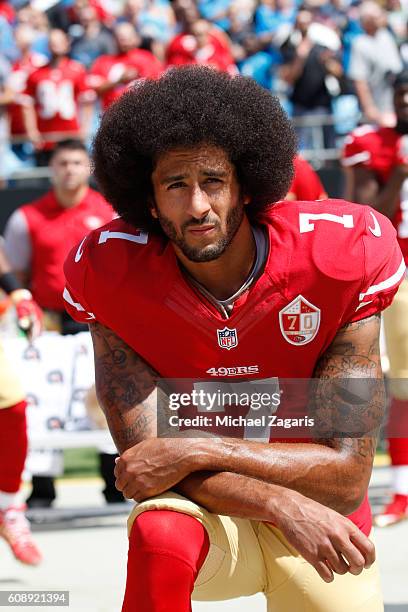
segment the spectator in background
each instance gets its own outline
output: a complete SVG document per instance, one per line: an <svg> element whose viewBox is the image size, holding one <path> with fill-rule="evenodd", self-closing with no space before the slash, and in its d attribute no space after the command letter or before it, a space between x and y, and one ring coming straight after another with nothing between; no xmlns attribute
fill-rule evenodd
<svg viewBox="0 0 408 612"><path fill-rule="evenodd" d="M408 67L408 7L405 2L403 6L399 0L387 0L386 4L387 14L387 19L388 27L394 36L398 47L402 63L403 63L404 69Z"/></svg>
<svg viewBox="0 0 408 612"><path fill-rule="evenodd" d="M247 16L243 16L240 10L239 4L234 3L229 7L228 14L229 25L227 31L227 33L231 41L231 51L235 61L238 62L242 61L246 57L246 53L243 47L243 44L246 37L251 35L257 38L253 31L252 23L250 21Z"/></svg>
<svg viewBox="0 0 408 612"><path fill-rule="evenodd" d="M50 165L52 176L53 189L38 200L16 210L9 219L4 234L6 252L12 266L24 286L30 290L36 301L44 311L44 324L46 329L51 329L66 334L88 330L87 325L79 325L65 313L63 302L64 279L62 266L69 250L90 231L110 221L114 216L111 208L99 193L89 188L90 162L85 146L79 140L68 140L59 143L53 150ZM28 500L28 505L38 505L49 506L55 497L55 491L52 478L33 476L33 492ZM114 456L112 456L111 469L108 473L109 483L113 477ZM82 253L79 249L78 254L79 261Z"/></svg>
<svg viewBox="0 0 408 612"><path fill-rule="evenodd" d="M27 454L28 443L27 438L26 407L26 401L24 392L16 374L11 368L0 344L0 512L0 535L9 545L16 559L28 565L38 565L41 561L41 554L32 538L29 524L25 516L26 507L22 502L19 495L23 471ZM40 311L33 301L30 293L23 288L11 271L11 267L0 244L0 288L9 295L12 304L16 307L18 319L31 339L40 329Z"/></svg>
<svg viewBox="0 0 408 612"><path fill-rule="evenodd" d="M285 197L286 200L302 200L306 201L315 200L319 200L327 198L327 194L316 171L312 167L302 156L298 155L294 158L294 178L287 194Z"/></svg>
<svg viewBox="0 0 408 612"><path fill-rule="evenodd" d="M400 0L386 0L385 5L387 21L388 26L395 37L397 44L399 45L406 41L407 35L407 27L408 12L406 4L405 2L403 7Z"/></svg>
<svg viewBox="0 0 408 612"><path fill-rule="evenodd" d="M194 23L191 29L192 37L191 61L187 61L184 63L198 64L211 66L219 70L233 73L237 72L236 66L229 48L221 44L218 39L212 36L211 31L211 24L203 18Z"/></svg>
<svg viewBox="0 0 408 612"><path fill-rule="evenodd" d="M29 25L35 31L35 38L31 50L47 56L50 60L51 56L49 48L48 41L50 26L48 19L47 14L35 9L29 4L27 4L17 12L17 23Z"/></svg>
<svg viewBox="0 0 408 612"><path fill-rule="evenodd" d="M279 52L274 43L275 35L275 29L273 32L269 31L258 35L255 33L253 24L249 18L253 16L250 10L251 4L244 1L244 5L247 10L242 15L242 7L239 2L231 5L228 12L229 26L227 32L231 40L233 57L241 74L252 77L261 85L267 89L274 90L276 85L275 78L277 74L277 69L281 61L281 57Z"/></svg>
<svg viewBox="0 0 408 612"><path fill-rule="evenodd" d="M255 80L262 86L270 90L272 89L275 63L273 56L262 48L263 46L258 37L253 33L247 33L242 39L241 45L243 56L242 60L237 62L240 73L246 76L251 77Z"/></svg>
<svg viewBox="0 0 408 612"><path fill-rule="evenodd" d="M162 65L152 53L139 47L141 43L141 38L132 24L124 22L115 26L114 31L117 47L117 54L100 56L94 63L89 72L88 83L95 91L101 100L102 109L105 110L115 100L134 82L140 78L157 78L163 69Z"/></svg>
<svg viewBox="0 0 408 612"><path fill-rule="evenodd" d="M15 11L11 3L10 3L6 0L0 0L0 15L6 19L8 23L12 25L14 23L15 19Z"/></svg>
<svg viewBox="0 0 408 612"><path fill-rule="evenodd" d="M194 63L194 51L196 47L196 42L192 36L192 31L196 22L201 19L197 6L193 0L173 0L173 6L179 27L180 33L171 40L167 49L167 61L169 65L183 65L183 63ZM222 50L223 53L230 54L232 61L233 59L231 52L231 41L228 35L221 29L208 21L210 29L208 39L213 42L216 48Z"/></svg>
<svg viewBox="0 0 408 612"><path fill-rule="evenodd" d="M18 53L14 39L14 35L12 27L5 18L6 17L0 15L0 56L1 56L11 62L15 61L17 57Z"/></svg>
<svg viewBox="0 0 408 612"><path fill-rule="evenodd" d="M132 23L143 38L149 41L149 49L163 62L165 58L165 50L168 42L174 35L176 31L176 21L174 12L170 3L166 0L127 0L124 7L123 14L123 19Z"/></svg>
<svg viewBox="0 0 408 612"><path fill-rule="evenodd" d="M406 35L404 41L400 44L399 49L400 54L404 69L408 68L408 22L407 20L406 27Z"/></svg>
<svg viewBox="0 0 408 612"><path fill-rule="evenodd" d="M174 7L184 30L170 41L166 54L167 64L178 66L192 64L210 65L222 71L236 72L237 70L231 51L231 41L225 33L209 22L200 18L195 5L189 2L180 2Z"/></svg>
<svg viewBox="0 0 408 612"><path fill-rule="evenodd" d="M402 64L396 43L392 35L386 28L386 14L380 6L371 0L367 0L360 6L360 21L365 32L354 39L352 44L350 62L348 73L350 78L354 81L355 88L363 114L362 122L380 125L394 125L395 119L392 89L393 77L402 70Z"/></svg>
<svg viewBox="0 0 408 612"><path fill-rule="evenodd" d="M258 36L274 34L282 25L286 24L293 26L296 20L297 8L292 0L285 2L282 0L260 0L254 16L255 32Z"/></svg>
<svg viewBox="0 0 408 612"><path fill-rule="evenodd" d="M330 119L332 115L332 98L340 93L340 81L343 76L343 71L340 52L341 44L340 39L334 31L324 26L313 22L313 15L311 11L302 8L297 15L295 29L281 48L283 59L283 64L281 68L281 78L293 87L289 98L293 105L293 116L301 118L308 115L322 115ZM316 148L311 127L302 126L297 129L301 149L309 149ZM324 143L320 144L326 148L334 148L335 140L333 125L324 125Z"/></svg>
<svg viewBox="0 0 408 612"><path fill-rule="evenodd" d="M197 0L197 5L201 15L204 19L213 23L225 31L229 26L228 13L229 8L233 4L233 0Z"/></svg>
<svg viewBox="0 0 408 612"><path fill-rule="evenodd" d="M36 150L35 156L37 165L42 166L48 165L55 142L70 137L81 137L85 140L89 132L94 108L95 94L88 86L86 80L86 71L81 65L68 57L69 49L69 41L67 35L61 30L53 29L49 35L49 45L52 56L49 63L31 73L27 80L23 109L24 125L29 138Z"/></svg>
<svg viewBox="0 0 408 612"><path fill-rule="evenodd" d="M246 33L253 32L253 24L254 12L256 4L255 0L234 0L229 6L227 12L228 27L226 29L231 39L234 32L238 33L242 31Z"/></svg>
<svg viewBox="0 0 408 612"><path fill-rule="evenodd" d="M76 24L80 23L80 10L89 6L94 8L96 12L98 18L101 23L108 27L112 25L114 20L112 15L106 10L102 2L98 0L74 0L74 1L63 7L66 12L68 19L69 24Z"/></svg>
<svg viewBox="0 0 408 612"><path fill-rule="evenodd" d="M11 70L11 67L8 61L0 55L0 188L4 188L7 173L6 164L6 156L9 150L10 145L9 140L9 129L7 112L7 108L10 103L14 101L15 97L15 93L10 88L7 84Z"/></svg>
<svg viewBox="0 0 408 612"><path fill-rule="evenodd" d="M100 55L111 55L115 53L116 49L115 39L111 31L101 22L95 7L90 4L77 8L78 21L78 25L71 28L71 34L74 35L71 47L70 57L79 62L88 70L93 63Z"/></svg>
<svg viewBox="0 0 408 612"><path fill-rule="evenodd" d="M21 104L23 101L23 97L20 101L20 95L26 90L28 77L32 72L48 63L47 57L32 50L32 45L35 39L35 32L32 27L27 24L22 23L17 25L15 32L15 41L20 55L16 62L14 62L8 82L9 86L16 94L15 102L9 106L10 131L13 138L17 138L18 142L12 144L12 150L22 162L31 159L33 152L33 147L28 141L28 136L26 132Z"/></svg>

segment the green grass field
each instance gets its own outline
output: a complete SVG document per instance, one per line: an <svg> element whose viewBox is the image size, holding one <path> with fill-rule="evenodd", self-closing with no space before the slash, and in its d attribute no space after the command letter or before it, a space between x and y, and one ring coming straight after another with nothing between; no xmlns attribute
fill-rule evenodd
<svg viewBox="0 0 408 612"><path fill-rule="evenodd" d="M96 449L92 448L82 448L80 449L68 449L64 451L64 473L63 478L94 477L99 475L98 462L98 454Z"/></svg>

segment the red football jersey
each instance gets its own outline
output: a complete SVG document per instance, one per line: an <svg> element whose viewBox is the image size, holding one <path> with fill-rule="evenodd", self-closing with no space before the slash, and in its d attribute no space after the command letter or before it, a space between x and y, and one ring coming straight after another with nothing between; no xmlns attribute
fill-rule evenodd
<svg viewBox="0 0 408 612"><path fill-rule="evenodd" d="M79 102L84 101L91 101L95 98L95 94L86 82L86 72L82 65L75 61L64 57L56 68L48 64L33 72L28 78L25 94L35 106L39 131L42 135L49 133L62 133L68 137L79 136L80 127L79 118ZM52 148L54 141L46 142L44 149Z"/></svg>
<svg viewBox="0 0 408 612"><path fill-rule="evenodd" d="M297 200L314 200L321 199L327 196L324 188L317 173L306 160L299 155L294 158L294 178L288 191L287 198Z"/></svg>
<svg viewBox="0 0 408 612"><path fill-rule="evenodd" d="M23 93L26 89L27 85L27 80L30 74L42 66L46 65L48 61L46 56L38 53L32 52L26 58L17 60L13 65L11 74L8 80L8 84L13 90L19 94ZM12 135L21 135L25 134L25 129L22 114L21 105L17 100L17 102L9 105L10 129ZM22 96L22 102L24 99Z"/></svg>
<svg viewBox="0 0 408 612"><path fill-rule="evenodd" d="M114 21L114 19L112 15L106 11L105 7L97 0L89 0L89 6L93 7L96 11L98 20L109 27ZM67 2L66 11L68 17L71 24L76 24L80 22L77 7L74 2L70 7Z"/></svg>
<svg viewBox="0 0 408 612"><path fill-rule="evenodd" d="M103 55L97 58L90 69L87 81L90 87L97 87L104 83L108 80L115 81L122 75L127 68L134 68L137 72L139 78L158 78L163 69L161 62L149 51L141 49L133 49L129 52L115 55ZM112 89L101 95L102 107L104 111L118 98L122 95L124 91L134 83L134 81L127 83L119 83Z"/></svg>
<svg viewBox="0 0 408 612"><path fill-rule="evenodd" d="M227 71L235 74L237 70L234 60L229 49L221 38L212 33L208 33L208 43L199 49L196 38L190 34L182 33L175 36L170 42L166 52L166 58L168 66L177 65L195 64L211 66L222 71Z"/></svg>
<svg viewBox="0 0 408 612"><path fill-rule="evenodd" d="M382 187L386 183L394 167L402 161L402 157L400 149L401 141L401 134L397 133L394 128L370 126L366 125L357 128L346 138L342 156L342 163L346 167L361 165L373 171ZM399 242L406 261L408 263L408 179L402 184L400 204L392 220L393 224L396 228Z"/></svg>
<svg viewBox="0 0 408 612"><path fill-rule="evenodd" d="M92 229L99 227L112 219L114 215L113 209L100 194L89 188L86 194L79 204L71 208L64 208L58 203L53 190L47 193L39 199L20 208L27 222L30 237L32 257L30 274L31 282L30 288L35 299L41 307L61 311L65 310L62 295L65 282L63 270L63 263L72 247Z"/></svg>
<svg viewBox="0 0 408 612"><path fill-rule="evenodd" d="M339 329L347 323L370 316L389 305L404 275L405 267L394 229L388 219L368 207L337 200L313 202L279 202L260 221L268 235L269 251L264 271L250 289L236 300L230 319L224 319L218 310L192 287L181 272L172 246L168 241L136 230L119 219L92 233L71 252L65 264L66 286L64 293L67 309L73 318L83 322L97 321L113 330L165 378L200 380L226 376L237 385L244 378L262 380L276 377L282 379L311 378L320 357L330 345ZM367 534L371 524L368 504L366 500L362 508L351 517ZM378 232L372 233L373 218Z"/></svg>
<svg viewBox="0 0 408 612"><path fill-rule="evenodd" d="M15 20L15 16L16 17L14 8L9 2L2 0L0 3L0 16L5 18L9 24L13 24Z"/></svg>

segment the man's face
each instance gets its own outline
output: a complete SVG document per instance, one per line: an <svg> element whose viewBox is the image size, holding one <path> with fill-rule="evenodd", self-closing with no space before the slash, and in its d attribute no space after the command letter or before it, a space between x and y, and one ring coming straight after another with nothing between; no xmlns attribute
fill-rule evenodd
<svg viewBox="0 0 408 612"><path fill-rule="evenodd" d="M208 22L204 20L199 20L194 23L191 29L191 32L194 36L196 40L198 48L202 48L208 44L208 36L210 27Z"/></svg>
<svg viewBox="0 0 408 612"><path fill-rule="evenodd" d="M311 24L313 19L312 15L309 11L305 10L300 10L297 16L296 21L296 25L299 31L304 35L306 35L309 28Z"/></svg>
<svg viewBox="0 0 408 612"><path fill-rule="evenodd" d="M394 92L394 105L396 114L398 121L408 124L408 82L407 84L401 85L396 88Z"/></svg>
<svg viewBox="0 0 408 612"><path fill-rule="evenodd" d="M55 29L50 32L48 41L49 47L51 54L55 57L62 57L68 54L70 48L68 36L61 30Z"/></svg>
<svg viewBox="0 0 408 612"><path fill-rule="evenodd" d="M75 190L82 186L87 184L90 173L90 169L89 158L86 152L81 150L61 150L52 158L50 166L52 171L53 179L53 183L55 187L65 190Z"/></svg>
<svg viewBox="0 0 408 612"><path fill-rule="evenodd" d="M137 34L135 30L132 25L127 23L123 23L116 27L115 32L116 41L119 49L120 53L126 53L131 50L137 47L140 42Z"/></svg>
<svg viewBox="0 0 408 612"><path fill-rule="evenodd" d="M175 149L160 156L153 172L152 179L155 200L151 215L158 219L164 232L173 243L176 253L181 252L189 260L195 262L205 262L214 260L220 257L233 239L244 217L244 205L250 199L242 197L235 170L226 153L218 147L203 144L191 149Z"/></svg>

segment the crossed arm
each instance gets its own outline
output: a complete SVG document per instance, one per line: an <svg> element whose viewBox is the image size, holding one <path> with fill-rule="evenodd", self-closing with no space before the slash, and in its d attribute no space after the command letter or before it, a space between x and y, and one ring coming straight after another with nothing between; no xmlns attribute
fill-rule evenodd
<svg viewBox="0 0 408 612"><path fill-rule="evenodd" d="M124 474L118 479L126 496L140 500L159 493L178 484L178 489L187 491L194 498L194 488L210 490L210 482L217 473L228 472L219 481L227 486L232 473L292 489L344 514L349 514L359 506L367 488L371 472L376 441L374 437L320 439L313 443L263 443L225 438L156 438L157 419L155 387L157 375L137 354L112 332L98 324L91 324L91 330L95 349L97 393L116 444L133 476L128 483ZM381 373L378 340L380 321L378 315L344 327L318 364L314 375L322 381L317 391L315 418L322 432L332 430L341 431L342 423L333 423L333 417L337 412L347 425L358 418L365 431L374 431L381 421L383 405L382 384L374 385L372 393L356 407L344 381L351 379L381 379ZM339 381L333 398L333 385L322 384L335 379ZM189 474L194 474L194 478L188 479Z"/></svg>
<svg viewBox="0 0 408 612"><path fill-rule="evenodd" d="M205 438L157 439L156 386L157 374L127 345L110 330L97 323L90 326L94 344L97 392L112 434L121 456L116 468L117 486L128 497L139 501L172 488L215 513L274 522L298 550L316 569L324 580L331 581L333 571L358 573L373 562L375 555L372 545L350 521L336 513L348 514L358 507L365 493L371 472L375 446L375 437L319 439L316 443L281 443L267 444L240 440ZM337 397L333 397L333 386L327 398L324 383L319 391L315 409L315 418L320 420L323 432L333 429L332 411L327 411L328 402L337 402L343 417L355 410L352 394L340 384L345 378L362 379L381 379L378 341L380 321L378 315L342 328L317 366L315 375L323 381L339 380ZM377 394L358 407L365 425L372 423L374 430L381 418L383 404L379 385L374 385ZM341 556L347 559L347 566Z"/></svg>

